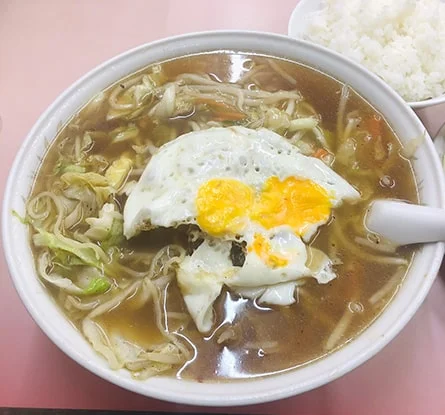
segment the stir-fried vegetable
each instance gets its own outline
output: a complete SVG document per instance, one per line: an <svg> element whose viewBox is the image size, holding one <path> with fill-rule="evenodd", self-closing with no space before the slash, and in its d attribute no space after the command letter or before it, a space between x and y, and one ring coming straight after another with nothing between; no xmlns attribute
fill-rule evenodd
<svg viewBox="0 0 445 415"><path fill-rule="evenodd" d="M105 177L107 180L109 185L115 189L119 189L124 183L130 172L132 168L132 161L127 157L122 157L114 161L105 173Z"/></svg>
<svg viewBox="0 0 445 415"><path fill-rule="evenodd" d="M82 294L85 295L94 295L101 294L107 291L111 286L110 282L107 279L103 278L96 278L92 280L91 281L88 286L84 289L83 290Z"/></svg>
<svg viewBox="0 0 445 415"><path fill-rule="evenodd" d="M110 247L117 246L123 241L123 221L122 214L117 210L113 204L105 204L100 211L98 219L91 217L86 219L86 222L91 226L85 233L86 236L93 240L101 242L101 246L105 249Z"/></svg>
<svg viewBox="0 0 445 415"><path fill-rule="evenodd" d="M64 251L73 255L83 262L83 263L97 268L101 268L101 259L97 249L94 249L91 245L68 238L60 234L56 235L40 229L37 229L38 233L34 234L33 239L33 243L38 247L47 247L52 251L57 253L58 250Z"/></svg>

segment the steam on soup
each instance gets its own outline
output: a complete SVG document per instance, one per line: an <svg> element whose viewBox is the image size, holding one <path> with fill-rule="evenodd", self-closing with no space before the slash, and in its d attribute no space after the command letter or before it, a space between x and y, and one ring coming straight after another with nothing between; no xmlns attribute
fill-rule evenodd
<svg viewBox="0 0 445 415"><path fill-rule="evenodd" d="M402 156L399 140L380 114L353 90L322 73L299 64L270 57L228 53L213 53L184 57L148 67L124 79L97 95L64 126L45 156L26 207L38 275L66 315L113 369L125 368L140 380L159 373L198 380L229 379L268 375L304 365L327 354L354 338L381 313L403 280L414 249L393 246L365 229L363 222L368 205L375 198L396 198L417 202L417 192L410 161Z"/></svg>

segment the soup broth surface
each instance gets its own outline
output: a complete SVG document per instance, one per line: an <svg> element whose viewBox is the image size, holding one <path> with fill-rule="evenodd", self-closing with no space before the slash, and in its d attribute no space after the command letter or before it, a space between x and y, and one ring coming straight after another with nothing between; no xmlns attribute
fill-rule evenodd
<svg viewBox="0 0 445 415"><path fill-rule="evenodd" d="M48 290L65 314L81 332L85 334L85 319L100 305L117 297L127 290L131 291L107 311L89 319L111 340L99 340L105 344L117 337L136 345L145 351L155 349L166 341L159 324L180 341L189 354L180 363L156 364L154 371L146 371L135 363L126 365L120 356L116 362L140 378L159 373L201 381L238 379L269 375L301 366L320 358L347 343L372 323L394 295L403 279L415 248L393 247L367 231L363 223L369 203L374 199L389 198L417 202L417 190L410 161L403 156L401 144L389 125L374 108L354 91L331 77L300 64L266 56L222 52L188 56L149 66L111 86L88 103L63 127L48 150L37 175L28 206L32 241L40 228L52 233L57 226L63 235L79 242L97 245L116 266L113 272L101 269L112 285L102 292L78 295L42 279ZM190 252L190 227L182 226L176 229L163 228L146 231L128 241L121 237L112 246L85 236L89 227L87 217L98 217L104 202L112 203L122 213L132 183L138 180L150 159L152 150L193 129L239 125L255 129L265 126L285 137L307 155L321 158L361 193L359 203L345 203L333 212L330 222L321 228L309 244L325 252L334 263L337 278L324 285L309 277L297 288L296 303L286 307L266 305L244 298L225 288L215 303L215 322L211 331L203 334L198 331L189 315L174 277L174 264L167 283L157 286L160 309L156 309L153 294L146 294L142 285L133 285L147 271L155 254L168 244L177 244ZM32 242L37 268L41 276L42 261L46 260L45 272L63 277L81 286L86 284L80 276L92 267L71 252ZM200 88L203 96L184 101L174 114L166 118L150 115L150 110L161 98L166 84L177 81L184 73L202 77L206 82L184 76L181 85L205 85L215 82L221 83L221 92ZM298 91L301 100L281 99L267 101L244 117L236 109L236 98L224 97L224 88L231 83L250 91ZM82 181L75 175L93 173L105 177L108 167L124 156L131 161L131 168L115 193L104 190L107 185ZM271 108L299 117L315 117L318 121L318 130L290 132L283 126L268 125L264 112ZM138 103L130 88L154 81L157 91L147 98L141 86ZM160 276L167 255L155 268ZM63 224L57 224L59 214Z"/></svg>

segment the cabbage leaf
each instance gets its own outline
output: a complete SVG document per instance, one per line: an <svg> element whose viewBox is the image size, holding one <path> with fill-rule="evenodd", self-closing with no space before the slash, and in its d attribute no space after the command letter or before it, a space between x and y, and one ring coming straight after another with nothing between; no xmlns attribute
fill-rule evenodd
<svg viewBox="0 0 445 415"><path fill-rule="evenodd" d="M132 168L132 160L126 157L121 157L113 162L109 168L105 171L105 177L108 181L109 185L118 190L124 183L130 172Z"/></svg>
<svg viewBox="0 0 445 415"><path fill-rule="evenodd" d="M82 284L76 283L69 278L53 270L53 263L50 258L50 254L46 252L38 257L38 269L40 277L51 284L70 294L80 296L101 294L107 291L112 286L108 279L104 277L94 268L82 267L83 271L79 271L79 275L83 274L84 288ZM82 283L82 277L79 282ZM51 272L47 273L50 268Z"/></svg>
<svg viewBox="0 0 445 415"><path fill-rule="evenodd" d="M70 186L74 185L87 186L92 189L95 193L102 201L102 202L106 201L111 194L115 193L115 189L111 186L106 178L98 173L90 172L85 173L67 172L62 175L61 179L66 185Z"/></svg>
<svg viewBox="0 0 445 415"><path fill-rule="evenodd" d="M110 282L106 278L103 277L92 279L88 286L84 289L83 290L82 294L85 295L94 295L101 294L107 291L111 286Z"/></svg>
<svg viewBox="0 0 445 415"><path fill-rule="evenodd" d="M66 237L62 235L57 235L37 228L38 233L33 236L33 241L35 246L48 248L55 253L57 257L61 259L65 257L64 253L69 253L77 257L85 264L101 269L102 267L102 263L97 253L91 246ZM57 251L64 251L61 253Z"/></svg>
<svg viewBox="0 0 445 415"><path fill-rule="evenodd" d="M107 203L102 207L98 218L87 218L86 221L90 226L90 230L89 228L84 235L96 241L100 241L103 249L107 249L110 247L119 245L124 240L123 233L123 218L121 213L117 210L113 204Z"/></svg>

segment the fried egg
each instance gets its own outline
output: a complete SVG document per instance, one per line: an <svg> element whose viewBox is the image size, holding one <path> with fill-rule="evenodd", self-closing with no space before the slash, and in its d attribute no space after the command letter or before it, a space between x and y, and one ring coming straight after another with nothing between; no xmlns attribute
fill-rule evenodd
<svg viewBox="0 0 445 415"><path fill-rule="evenodd" d="M320 160L302 155L298 149L281 136L267 129L254 130L242 127L214 128L185 134L161 147L147 165L138 183L130 194L124 209L124 234L128 238L149 227L176 227L181 224L196 224L210 235L231 240L234 235L242 233L246 225L251 222L258 222L267 229L288 223L304 239L310 239L318 227L328 221L331 209L339 205L343 199L357 199L360 195L353 187Z"/></svg>
<svg viewBox="0 0 445 415"><path fill-rule="evenodd" d="M272 247L267 256L265 261L261 251L257 252L255 248L247 253L243 266L234 266L230 258L231 242L213 239L204 241L198 248L179 265L177 276L178 283L188 310L200 332L207 332L212 328L214 320L213 304L221 292L223 285L229 287L242 296L247 298L256 299L259 304L263 303L284 306L289 305L295 302L294 293L300 279L310 276L316 278L319 283L327 283L336 277L332 268L332 264L328 257L320 251L313 248L308 248L298 237L283 229L280 233L269 239L264 238L264 242L269 240ZM286 258L286 262L278 265L272 265L267 259L275 256L281 258ZM308 262L308 256L317 258ZM247 236L247 247L251 242ZM252 246L258 242L254 241Z"/></svg>
<svg viewBox="0 0 445 415"><path fill-rule="evenodd" d="M353 187L320 160L303 155L284 138L267 129L253 130L242 127L230 127L205 130L186 134L161 147L147 165L138 183L129 196L124 209L124 233L128 239L143 230L155 227L176 227L182 224L196 224L205 235L203 243L179 265L177 276L179 286L188 309L199 331L206 332L213 326L213 304L224 285L244 296L267 304L288 305L294 302L295 288L301 278L313 277L323 284L336 277L331 262L326 255L306 245L320 226L328 222L333 208L339 206L343 200L356 200L361 196ZM244 262L236 267L231 260L231 251L234 243L243 246Z"/></svg>

